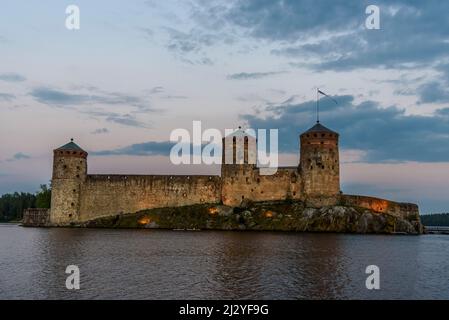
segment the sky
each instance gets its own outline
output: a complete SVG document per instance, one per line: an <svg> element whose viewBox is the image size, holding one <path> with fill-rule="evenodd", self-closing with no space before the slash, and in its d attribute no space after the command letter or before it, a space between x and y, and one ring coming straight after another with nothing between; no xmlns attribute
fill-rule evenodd
<svg viewBox="0 0 449 320"><path fill-rule="evenodd" d="M117 173L150 174L186 173L218 174L218 166L196 165L175 166L169 162L170 134L176 128L192 129L192 121L200 120L203 128L278 128L281 165L298 164L299 134L314 124L317 87L339 102L321 99L321 123L340 134L341 172L342 191L351 194L363 194L419 204L422 213L449 212L449 28L449 1L386 1L251 0L129 1L80 1L42 0L38 2L16 0L2 2L0 13L0 194L18 191L34 192L51 178L52 150L72 139L89 153L89 173ZM65 26L67 5L77 5L80 10L80 30L70 30ZM369 4L379 7L380 29L368 29L365 24Z"/></svg>

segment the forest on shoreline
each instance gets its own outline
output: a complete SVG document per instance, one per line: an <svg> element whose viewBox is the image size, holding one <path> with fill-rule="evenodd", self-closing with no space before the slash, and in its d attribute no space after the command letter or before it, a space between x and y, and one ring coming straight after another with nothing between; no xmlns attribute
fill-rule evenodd
<svg viewBox="0 0 449 320"><path fill-rule="evenodd" d="M51 196L51 188L44 184L40 186L40 190L35 193L36 194L31 193L17 192L7 194L3 194L0 198L0 222L21 221L24 209L31 208L50 208Z"/></svg>

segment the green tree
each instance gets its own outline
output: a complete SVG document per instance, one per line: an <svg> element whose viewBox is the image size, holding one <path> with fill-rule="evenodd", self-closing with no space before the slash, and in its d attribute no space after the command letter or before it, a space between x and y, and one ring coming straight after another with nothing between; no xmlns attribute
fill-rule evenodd
<svg viewBox="0 0 449 320"><path fill-rule="evenodd" d="M0 196L0 221L6 222L11 221L18 221L22 219L24 209L31 208L50 208L51 198L51 188L46 186L48 185L44 184L40 186L40 190L35 194L20 192L22 193L17 192Z"/></svg>
<svg viewBox="0 0 449 320"><path fill-rule="evenodd" d="M48 188L46 184L41 184L43 185L40 185L41 190L37 192L36 197L36 207L39 208L50 208L51 200L51 188Z"/></svg>
<svg viewBox="0 0 449 320"><path fill-rule="evenodd" d="M12 194L5 194L0 197L0 221L17 221L22 219L23 210L27 208L35 208L36 200L36 195L29 193L20 193L16 192Z"/></svg>

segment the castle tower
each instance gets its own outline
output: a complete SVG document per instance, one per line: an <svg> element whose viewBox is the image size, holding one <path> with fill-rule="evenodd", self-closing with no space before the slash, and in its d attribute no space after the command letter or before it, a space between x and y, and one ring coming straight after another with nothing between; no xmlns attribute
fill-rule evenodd
<svg viewBox="0 0 449 320"><path fill-rule="evenodd" d="M239 127L239 129L228 135L222 139L222 174L224 173L223 170L230 169L235 170L243 166L247 166L252 168L256 166L257 157L256 142L256 138L251 134L247 132Z"/></svg>
<svg viewBox="0 0 449 320"><path fill-rule="evenodd" d="M80 191L82 183L86 180L87 172L87 157L88 153L82 149L72 141L65 145L54 150L52 185L51 207L50 222L57 225L63 225L77 221L79 217L80 199Z"/></svg>
<svg viewBox="0 0 449 320"><path fill-rule="evenodd" d="M304 195L308 198L330 198L334 197L340 193L339 160L339 149L338 144L339 134L329 129L317 122L313 127L300 135L300 169L303 185Z"/></svg>
<svg viewBox="0 0 449 320"><path fill-rule="evenodd" d="M248 195L247 185L253 183L254 173L257 163L257 152L256 139L251 133L247 132L240 128L222 139L223 146L222 151L222 163L221 167L222 187L222 202L227 205L239 205Z"/></svg>

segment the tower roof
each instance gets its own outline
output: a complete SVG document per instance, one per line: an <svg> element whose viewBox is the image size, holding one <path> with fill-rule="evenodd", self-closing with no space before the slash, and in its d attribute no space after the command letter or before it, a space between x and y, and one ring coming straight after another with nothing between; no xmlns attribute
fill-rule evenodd
<svg viewBox="0 0 449 320"><path fill-rule="evenodd" d="M253 134L245 131L245 130L240 127L236 130L225 137L225 138L232 137L248 137L255 138Z"/></svg>
<svg viewBox="0 0 449 320"><path fill-rule="evenodd" d="M338 134L336 132L329 129L318 122L312 127L303 133L313 133L324 132Z"/></svg>
<svg viewBox="0 0 449 320"><path fill-rule="evenodd" d="M70 139L72 140L68 143L56 149L56 150L73 151L81 151L85 152L84 150L75 143L74 144L73 139Z"/></svg>

